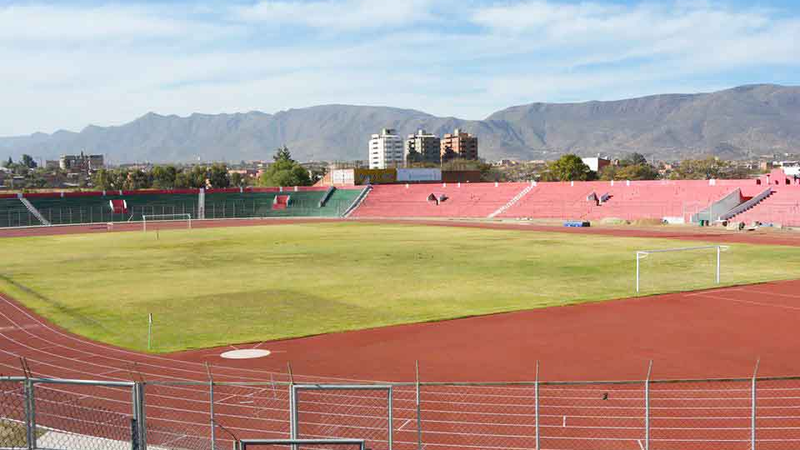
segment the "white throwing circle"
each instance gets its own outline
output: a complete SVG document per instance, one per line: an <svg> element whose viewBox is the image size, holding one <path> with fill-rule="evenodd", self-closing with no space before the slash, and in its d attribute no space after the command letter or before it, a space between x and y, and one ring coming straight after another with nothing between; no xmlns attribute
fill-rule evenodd
<svg viewBox="0 0 800 450"><path fill-rule="evenodd" d="M272 353L268 350L258 349L242 349L238 350L234 350L225 352L220 355L222 358L231 359L251 359L264 357L269 355Z"/></svg>

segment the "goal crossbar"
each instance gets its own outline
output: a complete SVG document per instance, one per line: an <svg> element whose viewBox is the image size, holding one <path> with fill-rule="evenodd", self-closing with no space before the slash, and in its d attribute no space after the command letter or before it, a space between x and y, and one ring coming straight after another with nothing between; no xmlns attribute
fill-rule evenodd
<svg viewBox="0 0 800 450"><path fill-rule="evenodd" d="M147 222L163 222L182 221L184 220L188 222L188 227L192 229L192 218L190 213L178 213L174 214L158 214L142 215L143 231L147 232Z"/></svg>
<svg viewBox="0 0 800 450"><path fill-rule="evenodd" d="M726 251L731 247L724 245L708 245L706 246L698 246L662 249L648 250L640 250L636 251L636 292L640 293L640 260L646 258L649 254L667 253L688 251L707 250L716 250L716 257L715 280L716 284L720 284L721 252Z"/></svg>
<svg viewBox="0 0 800 450"><path fill-rule="evenodd" d="M685 251L699 250L710 249L715 249L719 248L723 251L729 249L729 246L721 245L710 245L708 246L685 247L679 248L660 249L652 250L640 250L635 253L645 255L647 254L656 253L676 252Z"/></svg>

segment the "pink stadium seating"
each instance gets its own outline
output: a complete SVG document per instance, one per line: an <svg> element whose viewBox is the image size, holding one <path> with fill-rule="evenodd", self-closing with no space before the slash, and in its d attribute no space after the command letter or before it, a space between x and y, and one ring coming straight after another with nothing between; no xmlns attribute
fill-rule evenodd
<svg viewBox="0 0 800 450"><path fill-rule="evenodd" d="M539 183L534 188L511 207L502 213L499 217L506 218L543 218L566 219L585 219L591 217L593 212L597 207L598 201L604 193L603 188L607 187L609 183L581 182L569 183L554 182L556 183Z"/></svg>
<svg viewBox="0 0 800 450"><path fill-rule="evenodd" d="M495 183L436 183L438 184L376 185L359 207L353 214L353 217L453 217L484 218L503 206L530 184L526 183L500 183L496 187ZM444 201L437 202L428 200L431 193L437 198L445 197Z"/></svg>
<svg viewBox="0 0 800 450"><path fill-rule="evenodd" d="M786 226L800 226L800 186L796 185L788 186L778 186L772 185L773 193L768 197L750 209L742 213L731 218L730 220L736 222L743 222L748 225L754 222L780 224Z"/></svg>

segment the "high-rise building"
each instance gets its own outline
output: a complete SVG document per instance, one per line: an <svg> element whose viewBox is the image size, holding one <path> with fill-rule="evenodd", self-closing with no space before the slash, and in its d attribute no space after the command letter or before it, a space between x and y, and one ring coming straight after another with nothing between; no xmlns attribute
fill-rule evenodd
<svg viewBox="0 0 800 450"><path fill-rule="evenodd" d="M470 134L459 129L455 129L453 134L445 134L440 143L440 150L441 162L446 162L452 159L457 158L471 160L478 160L478 139Z"/></svg>
<svg viewBox="0 0 800 450"><path fill-rule="evenodd" d="M398 135L394 129L382 129L380 134L373 134L369 142L369 169L381 169L402 166L404 159L403 139Z"/></svg>
<svg viewBox="0 0 800 450"><path fill-rule="evenodd" d="M405 152L404 154L406 162L417 162L415 161L409 161L409 155L412 151L418 153L418 162L440 163L440 138L434 135L428 133L424 130L420 130L415 134L409 135L405 143Z"/></svg>

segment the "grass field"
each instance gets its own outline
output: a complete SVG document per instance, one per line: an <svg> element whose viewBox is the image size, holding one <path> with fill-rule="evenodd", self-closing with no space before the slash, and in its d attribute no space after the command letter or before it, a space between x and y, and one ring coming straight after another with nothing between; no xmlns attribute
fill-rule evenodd
<svg viewBox="0 0 800 450"><path fill-rule="evenodd" d="M98 340L133 349L147 349L147 313L155 315L153 351L168 351L347 330L634 296L634 250L687 246L685 242L661 239L621 238L587 235L422 226L330 223L164 231L157 234L135 232L4 239L0 243L4 259L0 289L66 329ZM795 278L800 271L800 248L736 244L723 254L723 285ZM713 251L643 260L643 284L645 294L713 286Z"/></svg>

